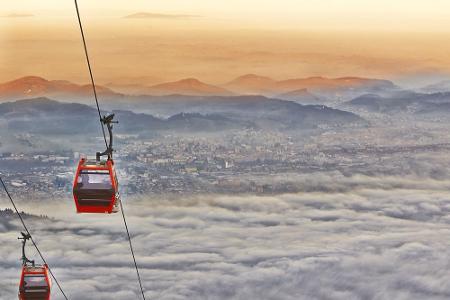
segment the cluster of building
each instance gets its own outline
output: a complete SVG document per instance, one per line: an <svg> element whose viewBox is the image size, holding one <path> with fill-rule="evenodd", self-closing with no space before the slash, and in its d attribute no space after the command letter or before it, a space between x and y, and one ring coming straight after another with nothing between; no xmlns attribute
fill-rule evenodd
<svg viewBox="0 0 450 300"><path fill-rule="evenodd" d="M405 169L405 165L410 158L421 153L448 152L450 146L446 143L437 144L417 143L398 143L386 139L386 144L372 141L371 134L380 137L380 132L360 131L352 134L329 130L318 134L300 133L294 136L278 132L246 130L220 135L200 136L176 136L170 135L144 140L132 136L119 138L115 157L122 193L246 193L278 193L298 191L298 187L287 179L280 181L264 181L259 178L272 174L307 173L336 170L346 174L363 173L367 174L382 173L394 173ZM0 165L15 192L26 197L66 197L70 196L74 171L81 153L65 151L43 151L39 153L0 153Z"/></svg>

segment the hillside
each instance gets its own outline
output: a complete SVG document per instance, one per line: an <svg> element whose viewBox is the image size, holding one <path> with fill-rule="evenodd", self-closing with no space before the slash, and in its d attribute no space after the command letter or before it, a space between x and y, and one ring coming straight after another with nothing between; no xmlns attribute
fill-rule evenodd
<svg viewBox="0 0 450 300"><path fill-rule="evenodd" d="M365 123L360 117L351 113L326 107L321 105L311 105L305 106L292 102L262 97L242 96L238 97L210 97L206 100L186 102L166 102L158 104L173 110L170 117L163 118L143 113L139 113L128 110L118 109L113 110L120 123L116 127L116 133L144 133L163 130L202 131L218 131L243 128L266 128L274 130L307 129L322 126L346 126ZM0 104L0 122L6 122L10 132L53 134L83 133L98 129L97 111L94 107L76 103L64 103L44 98L38 98ZM146 102L147 110L151 110L154 103Z"/></svg>
<svg viewBox="0 0 450 300"><path fill-rule="evenodd" d="M375 94L366 94L347 102L341 107L346 108L353 108L365 110L368 112L373 112L389 114L400 113L420 113L422 114L441 113L442 109L447 110L447 107L450 102L450 93L435 93L429 94L417 93L409 91L402 91L404 92L397 93L390 96L382 96Z"/></svg>
<svg viewBox="0 0 450 300"><path fill-rule="evenodd" d="M311 93L321 96L344 97L352 97L362 93L391 91L399 89L393 83L387 80L353 77L331 78L322 77L296 78L277 81L271 78L259 76L252 74L239 77L224 85L227 88L233 92L240 94L257 94L269 96L280 95L287 95L286 97L299 91L307 90Z"/></svg>
<svg viewBox="0 0 450 300"><path fill-rule="evenodd" d="M296 90L278 95L276 98L284 100L293 101L302 104L320 104L323 100L315 95L311 93L306 89L299 89L301 90Z"/></svg>
<svg viewBox="0 0 450 300"><path fill-rule="evenodd" d="M253 74L246 74L235 79L224 85L224 87L238 94L245 95L245 94L262 95L273 94L276 89L277 81L274 80L268 77L260 76Z"/></svg>
<svg viewBox="0 0 450 300"><path fill-rule="evenodd" d="M78 99L81 98L92 98L93 94L91 84L81 85L62 80L49 80L35 76L26 76L18 79L3 83L0 83L0 99L7 100L14 100L41 97L47 97L62 98L69 97ZM102 96L106 96L108 97L114 96L118 95L106 87L100 86L96 86L97 93Z"/></svg>
<svg viewBox="0 0 450 300"><path fill-rule="evenodd" d="M159 96L181 95L186 96L205 96L262 95L268 97L279 97L283 99L297 101L301 103L315 103L319 104L341 102L341 99L348 100L367 93L377 93L388 94L399 89L392 82L384 80L350 77L336 78L314 77L277 81L268 77L250 74L239 77L221 86L209 84L194 78L183 79L178 81L162 83L151 86L145 86L138 82L114 83L109 81L108 85L127 94L116 92L109 88L100 85L96 86L99 99L108 102L129 100L133 101L137 95L152 97ZM93 100L93 94L91 84L81 85L62 80L49 80L35 76L28 76L0 84L0 101L7 101L40 97L47 97L67 102L80 101L87 103ZM305 90L314 96L305 97ZM321 100L317 102L313 101L315 97Z"/></svg>
<svg viewBox="0 0 450 300"><path fill-rule="evenodd" d="M202 82L194 78L190 78L182 80L155 85L145 90L145 94L154 95L165 95L180 94L184 95L207 96L225 96L232 95L232 93L226 89L222 88Z"/></svg>

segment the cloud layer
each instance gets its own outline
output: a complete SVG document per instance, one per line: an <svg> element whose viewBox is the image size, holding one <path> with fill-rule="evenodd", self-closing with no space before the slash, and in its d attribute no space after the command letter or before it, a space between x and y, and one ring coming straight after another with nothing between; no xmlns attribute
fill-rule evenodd
<svg viewBox="0 0 450 300"><path fill-rule="evenodd" d="M208 195L183 198L141 198L125 199L125 206L147 297L158 299L449 299L450 293L448 259L450 252L448 247L450 198L444 187L449 183L439 181L417 182L419 189L377 188L375 184L363 185L361 179L354 178L360 188L345 191L315 192L274 196L226 196ZM70 200L58 206L57 220L29 219L35 237L71 299L138 299L139 295L136 278L119 214L106 216L74 215ZM10 300L16 297L20 252L20 245L16 238L18 231L10 228L18 221L5 219L0 221L0 252L3 258L1 262L0 299ZM411 184L409 180L389 178L393 187ZM53 293L54 300L61 298L55 286ZM21 202L26 209L34 209Z"/></svg>
<svg viewBox="0 0 450 300"><path fill-rule="evenodd" d="M196 15L176 14L171 14L153 13L143 12L140 12L125 16L124 18L131 19L160 19L173 20L188 19L197 18L200 16Z"/></svg>
<svg viewBox="0 0 450 300"><path fill-rule="evenodd" d="M34 15L33 14L25 13L13 13L5 15L0 16L0 17L7 18L23 18L34 17Z"/></svg>

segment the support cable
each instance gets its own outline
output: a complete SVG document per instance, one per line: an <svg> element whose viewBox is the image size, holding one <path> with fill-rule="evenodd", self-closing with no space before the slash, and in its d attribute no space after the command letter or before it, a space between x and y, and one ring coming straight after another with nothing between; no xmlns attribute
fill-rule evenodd
<svg viewBox="0 0 450 300"><path fill-rule="evenodd" d="M19 211L13 200L13 199L6 186L1 176L0 177L0 181L7 195L11 202L13 207L23 226L26 232L30 237L30 241L31 240L39 255L42 260L48 267L49 272L54 280L65 299L68 300L68 298L62 288L62 287L46 261L42 253L38 247L32 236L25 223L23 218L19 212Z"/></svg>
<svg viewBox="0 0 450 300"><path fill-rule="evenodd" d="M93 75L89 57L85 38L84 31L82 25L81 19L77 2L77 0L74 0L79 25L86 58L88 68L90 76L93 93L95 100L98 113L99 119L101 126L105 144L107 149L108 149L108 143L106 137L106 135L103 122L102 123L102 118L98 100L97 95L95 83Z"/></svg>
<svg viewBox="0 0 450 300"><path fill-rule="evenodd" d="M74 0L78 19L78 21L82 38L85 54L90 76L95 100L101 125L103 135L105 142L107 150L109 147L107 142L106 137L104 126L101 115L100 108L97 96L94 79L89 58L85 37L80 16L77 0ZM142 297L145 300L145 296L140 275L138 266L136 260L133 247L131 238L126 220L122 202L119 198L119 200L122 216L124 223L128 239L130 250L133 260Z"/></svg>
<svg viewBox="0 0 450 300"><path fill-rule="evenodd" d="M144 292L140 275L138 266L137 265L133 248L129 231L125 216L125 215L122 202L123 201L119 200L121 211L123 219L127 234L129 243L130 249L133 259L135 267L138 280L142 296L144 300L146 299L145 296Z"/></svg>

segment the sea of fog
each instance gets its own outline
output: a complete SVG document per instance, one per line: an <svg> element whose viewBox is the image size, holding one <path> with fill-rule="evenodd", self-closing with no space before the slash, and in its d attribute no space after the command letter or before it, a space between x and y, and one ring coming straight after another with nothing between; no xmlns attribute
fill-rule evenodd
<svg viewBox="0 0 450 300"><path fill-rule="evenodd" d="M399 299L450 299L450 181L444 181L391 177L381 178L357 177L333 184L343 186L330 191L265 196L247 195L226 196L222 195L129 197L124 202L147 299ZM40 204L19 203L20 208L29 212L49 215L51 219L35 218L26 219L33 234L70 300L103 299L140 299L139 290L120 214L110 215L78 215L74 213L73 203L69 199L56 203L44 201ZM20 243L17 239L20 227L16 219L1 219L0 224L0 300L16 299L20 262ZM62 299L58 289L54 286L51 299ZM0 200L1 208L10 207L2 194ZM29 247L29 257L37 258L36 253Z"/></svg>

